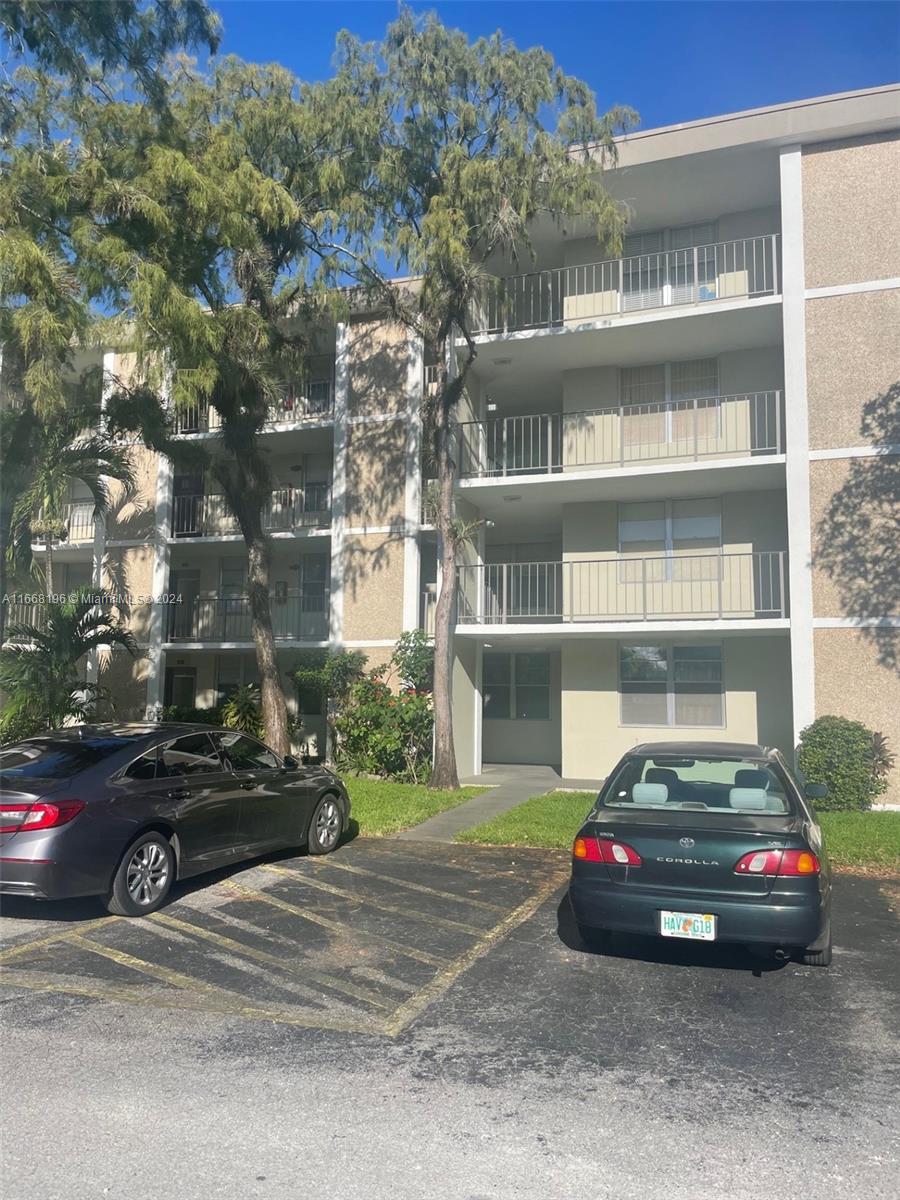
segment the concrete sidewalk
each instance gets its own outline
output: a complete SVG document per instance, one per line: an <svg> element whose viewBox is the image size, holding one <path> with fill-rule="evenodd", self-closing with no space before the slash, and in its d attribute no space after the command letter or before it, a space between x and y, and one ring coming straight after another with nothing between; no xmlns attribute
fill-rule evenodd
<svg viewBox="0 0 900 1200"><path fill-rule="evenodd" d="M596 781L571 781L562 779L558 772L549 766L521 765L504 765L487 765L481 775L461 781L468 786L484 785L487 789L483 794L411 828L394 835L399 840L420 840L451 842L458 833L490 820L532 797L560 788L595 790L600 786Z"/></svg>

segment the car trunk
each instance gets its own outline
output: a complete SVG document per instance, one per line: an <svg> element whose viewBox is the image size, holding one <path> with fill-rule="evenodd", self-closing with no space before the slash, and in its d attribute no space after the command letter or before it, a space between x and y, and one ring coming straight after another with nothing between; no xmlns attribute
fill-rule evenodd
<svg viewBox="0 0 900 1200"><path fill-rule="evenodd" d="M735 864L746 854L767 849L779 849L796 844L801 820L789 815L712 814L706 811L675 810L664 812L605 808L599 810L592 824L592 831L603 841L615 840L627 844L640 855L642 862L640 867L611 865L607 867L611 879L620 886L671 892L674 900L680 895L748 897L768 895L775 877L748 873L735 874Z"/></svg>
<svg viewBox="0 0 900 1200"><path fill-rule="evenodd" d="M0 774L0 805L31 805L48 797L69 780L29 778L26 786L10 786L4 777ZM0 849L15 837L18 830L0 833ZM7 824L0 813L0 829Z"/></svg>

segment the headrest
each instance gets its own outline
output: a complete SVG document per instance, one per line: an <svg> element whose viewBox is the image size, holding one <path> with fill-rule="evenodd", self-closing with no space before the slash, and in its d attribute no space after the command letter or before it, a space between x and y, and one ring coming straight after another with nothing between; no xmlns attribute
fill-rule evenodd
<svg viewBox="0 0 900 1200"><path fill-rule="evenodd" d="M642 782L632 785L632 798L635 803L656 804L662 804L666 802L668 797L668 787L663 783Z"/></svg>
<svg viewBox="0 0 900 1200"><path fill-rule="evenodd" d="M756 789L761 788L766 791L770 781L768 773L763 770L748 768L737 770L735 774L734 786L738 788L743 788Z"/></svg>
<svg viewBox="0 0 900 1200"><path fill-rule="evenodd" d="M678 777L676 772L670 768L651 767L646 770L645 775L645 782L650 783L664 784L670 787L678 783Z"/></svg>
<svg viewBox="0 0 900 1200"><path fill-rule="evenodd" d="M754 787L731 787L729 795L729 803L732 808L741 811L766 811L768 797L765 789Z"/></svg>

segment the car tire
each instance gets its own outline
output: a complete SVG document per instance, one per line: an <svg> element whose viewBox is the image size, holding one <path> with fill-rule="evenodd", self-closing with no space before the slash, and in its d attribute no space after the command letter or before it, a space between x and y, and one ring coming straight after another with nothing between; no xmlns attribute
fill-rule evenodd
<svg viewBox="0 0 900 1200"><path fill-rule="evenodd" d="M161 832L151 831L138 838L127 847L118 865L106 903L107 910L114 915L133 917L150 914L164 904L175 877L175 856L168 838Z"/></svg>
<svg viewBox="0 0 900 1200"><path fill-rule="evenodd" d="M830 921L827 932L827 939L825 944L820 950L812 950L808 949L804 951L801 956L804 965L826 967L830 966L832 962L833 952Z"/></svg>
<svg viewBox="0 0 900 1200"><path fill-rule="evenodd" d="M579 924L578 929L581 940L585 947L594 952L602 952L608 948L610 937L609 931L601 928L583 926Z"/></svg>
<svg viewBox="0 0 900 1200"><path fill-rule="evenodd" d="M328 793L321 797L312 815L307 838L308 852L313 855L320 855L332 852L339 845L343 824L343 815L340 801L334 793Z"/></svg>

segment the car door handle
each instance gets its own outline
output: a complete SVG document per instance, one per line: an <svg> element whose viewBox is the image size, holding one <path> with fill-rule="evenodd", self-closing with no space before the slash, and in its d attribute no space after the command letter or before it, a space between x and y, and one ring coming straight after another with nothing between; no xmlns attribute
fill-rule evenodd
<svg viewBox="0 0 900 1200"><path fill-rule="evenodd" d="M175 800L180 800L190 798L191 794L191 789L184 787L181 788L174 788L168 791L168 798Z"/></svg>
<svg viewBox="0 0 900 1200"><path fill-rule="evenodd" d="M240 787L245 790L251 790L255 789L257 785L257 781L254 779L246 779L241 781L240 782Z"/></svg>

